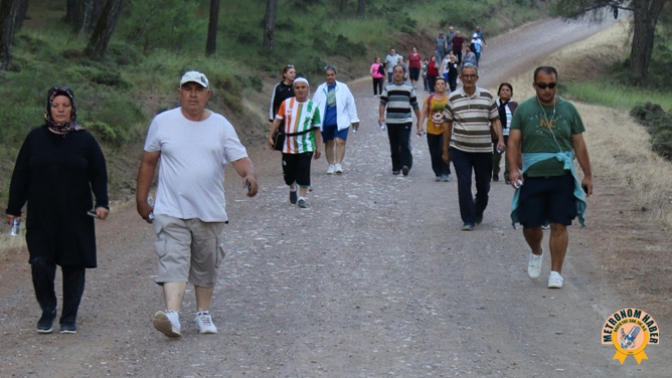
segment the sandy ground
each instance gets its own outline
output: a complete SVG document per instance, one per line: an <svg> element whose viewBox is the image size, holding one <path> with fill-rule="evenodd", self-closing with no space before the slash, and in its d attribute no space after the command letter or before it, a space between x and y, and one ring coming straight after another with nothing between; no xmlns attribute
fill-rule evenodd
<svg viewBox="0 0 672 378"><path fill-rule="evenodd" d="M133 204L117 205L110 220L98 223L99 268L89 272L76 335L37 335L34 329L39 312L33 296L26 250L19 246L5 254L0 265L0 377L295 377L668 377L671 353L667 343L670 325L667 294L651 290L648 274L662 266L667 238L651 236L656 224L636 209L630 188L595 164L596 193L590 200L589 228L571 227L569 252L564 267L565 288L551 292L545 285L551 259L546 256L540 280L529 280L525 271L528 252L520 231L511 229L508 213L512 190L502 182L493 183L484 223L471 233L461 232L455 182L434 183L425 139L413 136L414 166L409 177L392 177L386 135L377 128L377 104L367 79L352 84L362 124L359 132L350 135L343 176L327 176L325 159L313 163L313 187L307 211L289 205L281 174L279 154L260 148L249 149L257 168L262 190L257 198L248 199L231 171L227 177L227 200L231 223L227 228L227 252L211 309L219 334L200 336L192 322L194 307L193 290L189 289L181 316L184 337L170 341L151 327L151 315L163 306L159 288L153 282L156 266L152 229L138 218ZM531 68L556 56L551 52L610 26L565 25L551 20L490 41L484 55L481 85L494 88L502 80L513 80L520 100ZM600 345L601 326L611 312L627 307L639 307L655 316L662 330L662 346L646 348L649 359L638 366L631 357L622 365L612 359L614 348ZM599 120L627 125L624 114L599 107L580 106L589 130L586 136L603 156L604 132L592 133L591 126Z"/></svg>

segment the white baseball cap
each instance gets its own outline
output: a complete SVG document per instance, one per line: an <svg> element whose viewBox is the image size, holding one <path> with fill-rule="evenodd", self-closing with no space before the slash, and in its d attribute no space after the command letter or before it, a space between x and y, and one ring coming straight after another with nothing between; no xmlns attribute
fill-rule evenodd
<svg viewBox="0 0 672 378"><path fill-rule="evenodd" d="M205 88L209 88L209 83L207 77L203 73L196 71L187 71L182 77L180 83L180 87L186 83L193 82L199 84Z"/></svg>

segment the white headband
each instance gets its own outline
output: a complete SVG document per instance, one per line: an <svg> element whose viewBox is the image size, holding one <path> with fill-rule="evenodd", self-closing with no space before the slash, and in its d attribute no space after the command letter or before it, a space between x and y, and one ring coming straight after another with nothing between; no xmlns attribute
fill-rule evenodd
<svg viewBox="0 0 672 378"><path fill-rule="evenodd" d="M302 82L306 83L307 86L309 86L309 84L308 80L303 77L299 77L294 80L293 85L297 83L298 82Z"/></svg>

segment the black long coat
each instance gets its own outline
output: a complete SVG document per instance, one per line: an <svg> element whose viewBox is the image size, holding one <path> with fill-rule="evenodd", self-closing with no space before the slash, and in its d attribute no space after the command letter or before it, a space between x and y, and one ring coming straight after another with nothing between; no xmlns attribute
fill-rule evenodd
<svg viewBox="0 0 672 378"><path fill-rule="evenodd" d="M88 131L82 130L62 135L52 133L44 126L32 130L24 141L17 159L11 181L7 214L20 216L23 205L28 201L26 221L26 237L30 258L44 258L61 266L81 266L94 269L97 265L94 219L86 214L93 208L92 190L96 198L96 207L108 208L107 175L105 159L98 143Z"/></svg>

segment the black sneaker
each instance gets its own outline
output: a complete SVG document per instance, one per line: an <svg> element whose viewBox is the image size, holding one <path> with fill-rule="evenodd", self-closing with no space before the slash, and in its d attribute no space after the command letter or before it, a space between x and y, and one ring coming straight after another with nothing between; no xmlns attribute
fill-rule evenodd
<svg viewBox="0 0 672 378"><path fill-rule="evenodd" d="M75 323L62 323L60 327L60 333L63 334L76 334L77 332L77 328Z"/></svg>
<svg viewBox="0 0 672 378"><path fill-rule="evenodd" d="M475 218L475 225L480 225L482 223L483 219L483 214L479 214L481 215L476 215Z"/></svg>
<svg viewBox="0 0 672 378"><path fill-rule="evenodd" d="M498 182L499 180L499 179L498 175L494 174L493 173L492 180L494 182Z"/></svg>
<svg viewBox="0 0 672 378"><path fill-rule="evenodd" d="M393 176L394 174L395 176L400 174L400 171L398 170L393 170L392 172Z"/></svg>
<svg viewBox="0 0 672 378"><path fill-rule="evenodd" d="M510 179L506 178L505 177L505 181L506 185L510 185L511 183Z"/></svg>
<svg viewBox="0 0 672 378"><path fill-rule="evenodd" d="M293 191L292 192L290 188L290 190L289 199L291 204L297 204L297 195L298 187L297 190Z"/></svg>
<svg viewBox="0 0 672 378"><path fill-rule="evenodd" d="M411 169L407 166L403 166L402 169L402 173L405 177L406 176L409 174L410 170Z"/></svg>
<svg viewBox="0 0 672 378"><path fill-rule="evenodd" d="M53 329L53 322L56 316L56 311L55 309L51 311L43 311L43 313L37 324L37 332L43 334L47 334L52 333Z"/></svg>

